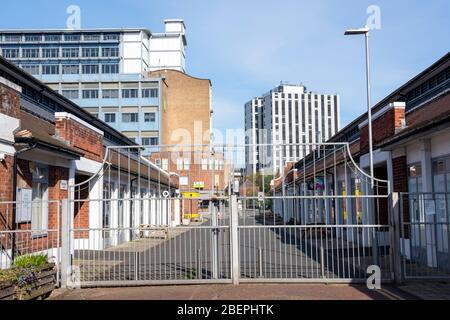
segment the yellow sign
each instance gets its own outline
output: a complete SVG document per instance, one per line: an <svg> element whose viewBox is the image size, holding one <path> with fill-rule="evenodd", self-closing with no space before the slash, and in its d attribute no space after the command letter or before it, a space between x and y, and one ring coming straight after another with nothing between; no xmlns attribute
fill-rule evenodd
<svg viewBox="0 0 450 320"><path fill-rule="evenodd" d="M200 193L194 192L183 192L182 194L183 198L190 198L188 199L200 198Z"/></svg>

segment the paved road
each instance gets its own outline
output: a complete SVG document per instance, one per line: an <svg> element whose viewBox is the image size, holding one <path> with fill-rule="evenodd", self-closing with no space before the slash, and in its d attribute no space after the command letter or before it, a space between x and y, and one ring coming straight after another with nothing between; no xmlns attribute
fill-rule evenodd
<svg viewBox="0 0 450 320"><path fill-rule="evenodd" d="M66 290L60 289L55 291L49 299L54 300L163 300L278 300L381 300L396 299L398 295L392 296L390 288L379 291L371 291L361 285L339 285L285 284L281 285L275 284L243 284L239 286L227 285L201 285L167 286L130 287L112 288L99 288L76 290Z"/></svg>

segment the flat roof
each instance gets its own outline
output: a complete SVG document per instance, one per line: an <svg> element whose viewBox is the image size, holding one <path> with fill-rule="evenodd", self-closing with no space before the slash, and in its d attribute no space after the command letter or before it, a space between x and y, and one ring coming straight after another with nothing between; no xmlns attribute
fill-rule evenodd
<svg viewBox="0 0 450 320"><path fill-rule="evenodd" d="M147 28L88 28L84 29L28 29L0 29L0 33L86 33L117 32L130 32L143 31L150 35L152 35L151 31Z"/></svg>

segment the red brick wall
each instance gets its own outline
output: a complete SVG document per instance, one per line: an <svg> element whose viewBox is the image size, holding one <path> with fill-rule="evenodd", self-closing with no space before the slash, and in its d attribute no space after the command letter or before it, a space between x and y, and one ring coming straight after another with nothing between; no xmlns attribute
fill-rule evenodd
<svg viewBox="0 0 450 320"><path fill-rule="evenodd" d="M401 128L401 122L405 117L405 112L403 108L392 108L386 112L372 121L372 126L373 144L374 146L385 139L392 136L396 133L396 129ZM361 153L365 153L369 152L368 125L366 125L360 129L360 145Z"/></svg>
<svg viewBox="0 0 450 320"><path fill-rule="evenodd" d="M18 92L0 83L0 113L2 113L12 117L19 118L20 108L20 96Z"/></svg>
<svg viewBox="0 0 450 320"><path fill-rule="evenodd" d="M5 160L0 163L0 201L13 201L13 156L7 156ZM5 223L9 227L12 225L12 221L11 206L7 204L0 204L0 229L6 229Z"/></svg>
<svg viewBox="0 0 450 320"><path fill-rule="evenodd" d="M83 152L85 157L92 160L100 162L103 160L103 136L100 134L94 131L71 119L61 118L56 119L56 132L59 136L61 138L68 142L70 146L74 147L78 149Z"/></svg>

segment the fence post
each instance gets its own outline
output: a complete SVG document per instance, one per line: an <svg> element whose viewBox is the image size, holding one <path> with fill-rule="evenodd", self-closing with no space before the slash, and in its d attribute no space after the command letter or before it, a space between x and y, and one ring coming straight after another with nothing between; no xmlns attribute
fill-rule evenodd
<svg viewBox="0 0 450 320"><path fill-rule="evenodd" d="M399 192L393 192L390 197L391 198L390 205L391 212L390 217L390 223L391 233L390 231L391 238L390 240L391 244L390 253L391 251L393 269L394 283L397 285L401 284L403 280L402 277L402 261L401 257L400 236L401 227L400 220L400 209Z"/></svg>
<svg viewBox="0 0 450 320"><path fill-rule="evenodd" d="M239 279L240 275L239 268L239 245L238 238L239 240L238 227L238 221L239 223L237 196L235 195L231 195L231 205L230 203L231 211L231 219L230 223L231 231L230 229L231 243L231 251L232 275L233 285L239 285Z"/></svg>
<svg viewBox="0 0 450 320"><path fill-rule="evenodd" d="M61 252L60 260L61 262L61 288L67 288L69 281L71 264L70 261L70 246L69 248L70 241L70 229L69 218L70 212L69 207L69 203L68 199L62 199L61 204Z"/></svg>

